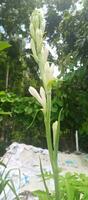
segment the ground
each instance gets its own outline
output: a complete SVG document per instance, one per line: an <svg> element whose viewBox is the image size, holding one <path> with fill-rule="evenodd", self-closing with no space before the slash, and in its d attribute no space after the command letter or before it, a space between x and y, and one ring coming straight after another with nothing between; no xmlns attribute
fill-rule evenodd
<svg viewBox="0 0 88 200"><path fill-rule="evenodd" d="M7 171L10 169L14 169L15 170L11 171L11 175L10 175L14 182L16 187L16 191L18 192L20 191L21 192L28 191L31 195L30 191L31 192L38 189L43 190L44 190L44 187L42 182L41 179L40 173L39 158L41 158L42 163L44 171L50 172L51 170L48 153L48 150L46 149L37 148L33 146L29 145L21 144L17 143L13 143L13 144L9 146L6 153L3 157L3 160L5 164L7 164L6 172ZM81 173L88 175L88 154L80 153L82 154L77 155L74 153L69 154L62 152L64 153L59 152L58 155L58 165L61 169L62 170L61 173L63 176L67 171L74 173L74 172ZM52 191L53 185L53 180L49 180L48 182L48 186ZM10 197L10 200L11 200L11 193L10 195L9 190L7 187L8 199L9 200ZM21 177L19 180L19 168L20 170ZM32 200L32 197L29 199ZM0 200L2 199L0 196Z"/></svg>

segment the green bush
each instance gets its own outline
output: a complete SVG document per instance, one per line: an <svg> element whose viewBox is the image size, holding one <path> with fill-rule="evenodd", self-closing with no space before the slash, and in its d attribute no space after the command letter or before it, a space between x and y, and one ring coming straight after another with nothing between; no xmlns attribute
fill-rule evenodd
<svg viewBox="0 0 88 200"><path fill-rule="evenodd" d="M73 174L69 173L67 173L63 176L59 175L59 199L62 200L88 200L88 176L87 176L83 174L79 174L75 173ZM47 200L46 193L47 192L41 191L36 191L35 190L34 195L39 197L39 200ZM46 173L46 175L45 173L46 179L50 179L52 178L52 174L50 173L51 174ZM55 199L54 196L55 195L51 193L50 195L50 199L53 200Z"/></svg>
<svg viewBox="0 0 88 200"><path fill-rule="evenodd" d="M14 182L11 180L10 175L10 174L12 170L17 170L15 169L11 169L7 171L6 170L6 166L1 160L0 163L0 168L3 167L3 169L4 170L0 171L0 196L3 192L5 200L7 199L7 195L9 194L6 194L5 190L7 186L8 186L10 190L14 195L16 200L20 200L16 192L15 185L14 187Z"/></svg>

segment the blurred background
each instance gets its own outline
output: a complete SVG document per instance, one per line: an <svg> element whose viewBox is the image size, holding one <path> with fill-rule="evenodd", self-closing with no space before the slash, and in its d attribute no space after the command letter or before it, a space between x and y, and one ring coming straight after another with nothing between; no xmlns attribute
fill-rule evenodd
<svg viewBox="0 0 88 200"><path fill-rule="evenodd" d="M60 149L62 151L73 152L75 149L75 133L78 129L79 139L79 146L81 151L88 152L88 0L18 0L0 0L0 41L8 41L11 47L0 52L0 157L4 154L6 147L14 141L21 143L31 144L35 146L39 146L43 148L47 148L46 141L45 130L42 113L40 110L40 106L33 97L31 97L28 91L30 84L38 89L42 83L39 74L38 67L32 56L32 53L30 47L30 33L29 29L30 23L30 15L35 8L42 8L42 12L44 12L46 21L46 28L44 38L50 52L49 55L49 61L54 62L56 66L55 72L58 82L54 85L52 93L52 111L51 122L53 122L57 119L59 111L63 106L63 110L61 118Z"/></svg>

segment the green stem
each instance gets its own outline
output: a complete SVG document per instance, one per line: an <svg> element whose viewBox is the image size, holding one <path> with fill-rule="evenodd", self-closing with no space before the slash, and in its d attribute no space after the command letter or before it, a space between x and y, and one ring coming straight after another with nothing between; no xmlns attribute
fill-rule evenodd
<svg viewBox="0 0 88 200"><path fill-rule="evenodd" d="M46 108L46 112L44 116L45 121L46 133L47 145L48 147L50 160L52 168L54 178L55 192L55 200L59 200L59 196L58 183L59 182L58 179L58 167L57 158L56 154L54 154L52 143L51 130L50 122L51 114L51 90L48 90L50 91L46 92L47 102Z"/></svg>
<svg viewBox="0 0 88 200"><path fill-rule="evenodd" d="M59 200L59 180L58 169L58 165L57 160L54 160L54 165L53 172L54 178L55 192L55 200Z"/></svg>
<svg viewBox="0 0 88 200"><path fill-rule="evenodd" d="M54 176L55 184L55 196L56 200L60 198L59 195L59 180L58 165L58 149L59 143L60 129L60 120L62 109L61 110L59 113L58 119L58 123L56 135L55 141L54 152L53 154L55 166L54 174L55 178Z"/></svg>
<svg viewBox="0 0 88 200"><path fill-rule="evenodd" d="M45 117L44 116L45 122L46 134L47 144L49 152L50 161L52 166L53 166L53 149L52 145L51 132L50 122L51 112L51 90L50 90L46 93L47 99L47 103L46 108L47 106L46 110Z"/></svg>

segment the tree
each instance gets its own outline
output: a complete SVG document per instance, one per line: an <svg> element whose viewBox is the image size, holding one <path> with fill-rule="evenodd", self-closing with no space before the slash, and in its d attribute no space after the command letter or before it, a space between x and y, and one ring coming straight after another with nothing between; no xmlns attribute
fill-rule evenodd
<svg viewBox="0 0 88 200"><path fill-rule="evenodd" d="M84 1L83 7L80 11L72 12L66 11L64 14L63 20L60 24L59 29L61 32L62 43L58 46L60 47L59 59L58 64L59 62L59 68L61 71L64 78L63 85L62 83L61 89L63 106L64 114L64 118L62 123L62 127L63 131L71 132L74 135L76 129L79 130L80 134L80 140L81 138L81 133L86 133L85 142L85 144L86 148L84 147L86 150L88 145L86 141L87 141L87 136L88 128L87 124L88 116L87 112L88 108L88 39L87 35L88 31L88 6L87 1ZM84 141L83 139L83 144L81 141L81 148L82 148Z"/></svg>

